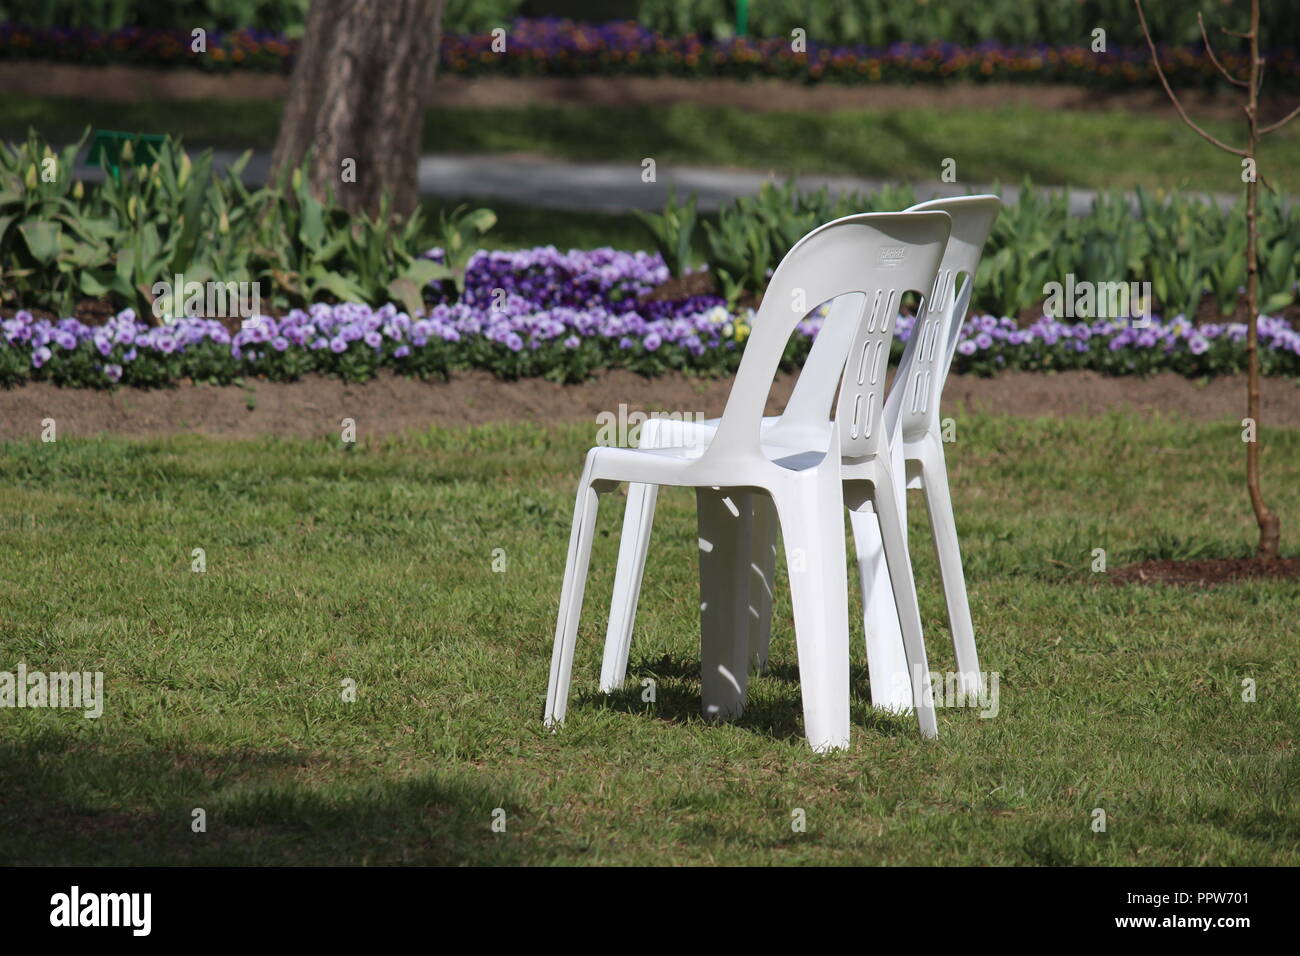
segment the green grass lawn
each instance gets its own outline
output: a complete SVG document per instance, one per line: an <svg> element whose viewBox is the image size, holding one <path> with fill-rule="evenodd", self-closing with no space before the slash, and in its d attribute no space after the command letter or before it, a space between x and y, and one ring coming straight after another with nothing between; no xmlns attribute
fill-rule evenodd
<svg viewBox="0 0 1300 956"><path fill-rule="evenodd" d="M569 723L553 736L540 723L576 477L596 426L503 426L408 435L346 448L334 440L85 440L8 444L0 452L0 669L103 670L106 713L96 721L67 710L0 710L0 863L405 863L1300 864L1297 583L1240 584L1207 591L1112 586L1089 570L1093 548L1107 548L1111 569L1136 558L1248 554L1252 540L1238 427L1116 416L1060 421L960 416L949 460L983 667L1001 673L1001 713L987 720L972 710L940 710L940 740L922 741L913 719L872 712L860 636L854 641L852 750L818 757L802 741L796 659L786 591L777 603L771 674L753 681L750 711L734 724L710 725L699 719L693 499L680 489L663 493L625 691L607 700L595 689L622 499L606 499L579 643ZM1265 448L1268 493L1293 554L1300 529L1300 432L1278 431ZM933 667L954 666L930 548L914 548ZM640 679L658 681L657 703L641 702ZM207 811L207 833L190 832L193 809ZM923 507L911 510L912 533L925 538ZM206 573L191 571L192 549L206 549ZM1106 833L1090 829L1094 807L1107 811ZM806 811L807 832L791 832L794 809ZM491 831L494 809L505 810L506 833ZM1257 682L1257 701L1242 702L1245 678ZM340 699L345 679L358 685L354 704ZM506 572L493 573L495 548L505 549Z"/></svg>
<svg viewBox="0 0 1300 956"><path fill-rule="evenodd" d="M532 106L494 109L434 109L426 117L423 149L432 153L526 152L576 160L635 160L653 156L660 165L684 164L920 181L938 181L944 158L955 158L959 183L1018 183L1027 175L1039 184L1102 188L1152 187L1231 192L1240 187L1240 162L1202 142L1170 109L1167 116L1137 115L1121 111L1074 112L991 105L988 109L851 110L828 113L776 113L684 104L667 107ZM86 126L181 135L191 145L270 149L274 142L281 108L278 101L174 102L123 104L71 99L0 96L0 137L17 138L30 126L59 143L77 138ZM1261 166L1284 192L1300 188L1288 175L1300 164L1300 126L1294 125L1263 141ZM1235 141L1242 134L1238 123L1206 122L1208 130Z"/></svg>

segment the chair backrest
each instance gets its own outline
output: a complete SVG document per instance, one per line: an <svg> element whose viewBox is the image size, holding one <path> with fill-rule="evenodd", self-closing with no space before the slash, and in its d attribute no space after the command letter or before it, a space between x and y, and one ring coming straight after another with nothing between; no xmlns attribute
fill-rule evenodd
<svg viewBox="0 0 1300 956"><path fill-rule="evenodd" d="M932 290L919 310L886 403L885 421L892 437L918 438L938 425L940 395L964 324L976 272L985 242L1000 209L1001 201L996 195L979 195L931 200L908 208L910 212L942 211L952 216L952 232Z"/></svg>
<svg viewBox="0 0 1300 956"><path fill-rule="evenodd" d="M841 389L838 407L842 453L855 458L875 453L881 440L884 380L899 304L905 291L931 291L950 235L951 220L947 213L939 212L870 213L847 216L817 228L798 241L775 269L760 306L718 428L700 462L734 456L761 456L760 430L764 407L788 340L798 322L822 303L851 296L854 321L837 324L837 339L818 349L816 362L806 362L800 382L811 372L819 377L811 384L818 393L828 392L818 414L812 399L791 406L767 434L770 442L813 449L826 440L826 422L835 388Z"/></svg>
<svg viewBox="0 0 1300 956"><path fill-rule="evenodd" d="M918 412L931 416L927 426L937 426L938 402L961 332L983 246L1001 204L997 196L984 195L933 200L909 208L906 213L941 210L953 217L952 231L940 270L948 275L948 283L954 285L965 276L955 296L946 284L943 290L932 288L926 295L886 400L885 420L892 436L899 434L905 396L916 399ZM852 345L856 317L861 309L861 296L851 295L835 299L809 354L782 417L783 432L812 448L814 435L824 432L839 383L839 363ZM935 366L916 368L917 352L923 338L927 338L925 353L934 350ZM909 435L919 430L917 418L911 417ZM930 307L943 308L937 325ZM918 378L930 385L917 395Z"/></svg>

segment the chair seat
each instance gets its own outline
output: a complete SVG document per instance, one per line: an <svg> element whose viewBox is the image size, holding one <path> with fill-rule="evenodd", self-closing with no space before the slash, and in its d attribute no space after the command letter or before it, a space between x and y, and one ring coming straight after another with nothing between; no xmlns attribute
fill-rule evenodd
<svg viewBox="0 0 1300 956"><path fill-rule="evenodd" d="M686 473L685 467L701 459L707 445L702 443L664 447L648 447L628 448L605 446L593 448L589 454L594 474L598 479L687 486L720 487L694 479ZM815 468L825 459L826 449L804 449L760 441L758 448L766 459L787 471L800 472ZM654 478L649 477L646 469L649 461L654 461ZM674 473L674 466L679 466L680 473Z"/></svg>

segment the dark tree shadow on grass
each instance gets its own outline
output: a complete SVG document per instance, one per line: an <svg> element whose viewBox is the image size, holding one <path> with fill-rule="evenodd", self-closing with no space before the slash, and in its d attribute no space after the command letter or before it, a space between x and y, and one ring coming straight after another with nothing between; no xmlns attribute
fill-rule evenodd
<svg viewBox="0 0 1300 956"><path fill-rule="evenodd" d="M529 814L508 787L476 787L434 772L396 780L372 774L344 774L327 758L288 748L273 750L167 749L96 744L51 732L0 745L0 865L425 865L512 864L534 862L549 855L524 835ZM491 832L492 811L503 807L509 824L507 834ZM191 830L194 808L206 810L206 833Z"/></svg>

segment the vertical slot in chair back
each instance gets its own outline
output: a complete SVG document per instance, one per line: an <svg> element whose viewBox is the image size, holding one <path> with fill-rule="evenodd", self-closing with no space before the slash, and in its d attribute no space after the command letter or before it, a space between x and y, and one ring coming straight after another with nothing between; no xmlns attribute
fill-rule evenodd
<svg viewBox="0 0 1300 956"><path fill-rule="evenodd" d="M859 282L866 297L841 372L835 420L839 423L840 453L849 460L873 456L881 449L884 392L887 368L901 301L906 292L917 292L929 301L937 282L936 274L948 242L951 222L932 219L933 213L894 213L876 221L882 237L863 266Z"/></svg>
<svg viewBox="0 0 1300 956"><path fill-rule="evenodd" d="M940 211L951 215L952 231L933 286L917 314L911 337L899 365L900 385L891 390L888 424L898 426L903 437L910 439L923 435L937 418L939 398L962 328L983 246L1001 205L997 196L985 195L932 200L909 208L909 213Z"/></svg>

